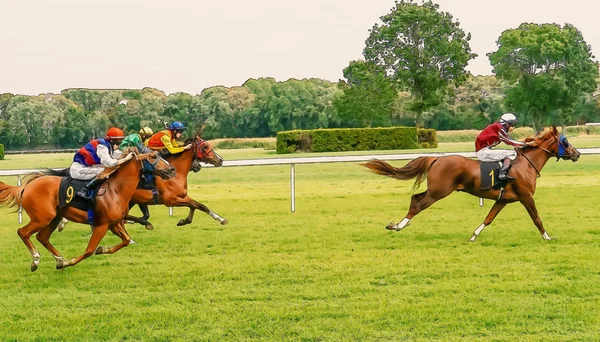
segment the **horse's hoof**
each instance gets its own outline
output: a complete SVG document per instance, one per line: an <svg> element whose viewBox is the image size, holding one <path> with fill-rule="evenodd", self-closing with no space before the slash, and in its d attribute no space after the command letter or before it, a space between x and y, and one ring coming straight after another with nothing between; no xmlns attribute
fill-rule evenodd
<svg viewBox="0 0 600 342"><path fill-rule="evenodd" d="M476 236L474 236L470 238L469 241L471 242L475 242L476 240Z"/></svg>
<svg viewBox="0 0 600 342"><path fill-rule="evenodd" d="M100 246L96 248L95 254L98 255L103 254L104 248Z"/></svg>
<svg viewBox="0 0 600 342"><path fill-rule="evenodd" d="M385 228L389 230L396 230L394 226L394 223L392 222L390 222Z"/></svg>
<svg viewBox="0 0 600 342"><path fill-rule="evenodd" d="M154 229L153 225L149 223L150 224L148 224L145 226L146 230L154 230Z"/></svg>
<svg viewBox="0 0 600 342"><path fill-rule="evenodd" d="M32 262L31 267L31 272L35 272L38 268L38 264L34 262Z"/></svg>
<svg viewBox="0 0 600 342"><path fill-rule="evenodd" d="M186 220L182 219L181 219L177 224L177 226L183 226L188 224L191 223Z"/></svg>
<svg viewBox="0 0 600 342"><path fill-rule="evenodd" d="M219 223L221 223L221 225L226 225L230 222L226 219L225 219Z"/></svg>
<svg viewBox="0 0 600 342"><path fill-rule="evenodd" d="M57 260L56 269L63 269L65 266L65 261L61 259L62 260Z"/></svg>

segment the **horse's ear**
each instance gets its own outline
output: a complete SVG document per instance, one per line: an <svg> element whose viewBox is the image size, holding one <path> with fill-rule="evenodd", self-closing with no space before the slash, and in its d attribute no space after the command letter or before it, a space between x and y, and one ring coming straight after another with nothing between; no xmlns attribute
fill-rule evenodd
<svg viewBox="0 0 600 342"><path fill-rule="evenodd" d="M552 125L552 131L556 134L557 134L558 136L559 132L556 125Z"/></svg>

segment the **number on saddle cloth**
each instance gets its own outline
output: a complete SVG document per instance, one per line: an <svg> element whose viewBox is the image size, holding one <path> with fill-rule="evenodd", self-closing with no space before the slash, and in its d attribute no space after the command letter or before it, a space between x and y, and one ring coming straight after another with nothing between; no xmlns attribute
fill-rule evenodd
<svg viewBox="0 0 600 342"><path fill-rule="evenodd" d="M500 182L498 179L498 175L502 167L502 162L501 161L497 162L480 162L481 190L488 190L499 186Z"/></svg>
<svg viewBox="0 0 600 342"><path fill-rule="evenodd" d="M62 209L68 206L75 208L79 210L88 212L88 222L93 225L94 217L93 205L97 191L97 189L93 189L94 192L92 201L87 201L76 194L81 189L85 187L88 181L76 180L69 177L62 177L59 188L59 208Z"/></svg>

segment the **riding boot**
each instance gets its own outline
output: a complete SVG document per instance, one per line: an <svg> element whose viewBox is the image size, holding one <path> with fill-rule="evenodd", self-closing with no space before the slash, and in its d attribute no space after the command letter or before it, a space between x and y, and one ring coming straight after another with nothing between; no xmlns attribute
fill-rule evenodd
<svg viewBox="0 0 600 342"><path fill-rule="evenodd" d="M77 193L77 195L87 200L91 200L92 198L91 190L93 189L103 181L103 179L99 179L97 178L90 181L86 184L85 188L80 189Z"/></svg>
<svg viewBox="0 0 600 342"><path fill-rule="evenodd" d="M510 165L511 161L509 158L505 158L503 162L503 165L500 171L499 170L498 178L500 181L504 181L508 179L508 172Z"/></svg>

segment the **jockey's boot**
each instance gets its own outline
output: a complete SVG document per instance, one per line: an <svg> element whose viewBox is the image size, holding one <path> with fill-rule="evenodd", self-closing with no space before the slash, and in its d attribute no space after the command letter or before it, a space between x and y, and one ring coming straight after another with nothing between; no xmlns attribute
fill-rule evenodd
<svg viewBox="0 0 600 342"><path fill-rule="evenodd" d="M508 173L510 166L511 161L509 158L505 158L503 162L503 165L500 171L499 170L498 178L500 181L504 181L508 179L509 179Z"/></svg>
<svg viewBox="0 0 600 342"><path fill-rule="evenodd" d="M86 184L85 188L80 189L77 193L77 195L89 201L90 200L92 199L92 195L90 190L93 189L103 181L103 179L99 179L97 178L90 181Z"/></svg>

